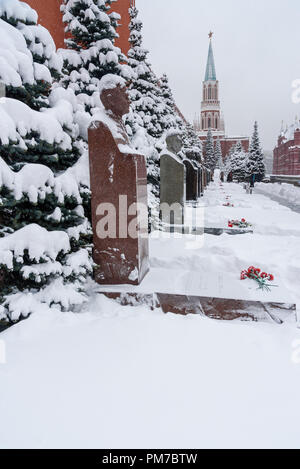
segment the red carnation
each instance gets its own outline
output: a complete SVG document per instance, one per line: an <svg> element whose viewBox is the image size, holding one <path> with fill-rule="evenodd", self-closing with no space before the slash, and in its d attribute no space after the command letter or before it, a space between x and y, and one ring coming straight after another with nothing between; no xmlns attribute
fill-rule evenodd
<svg viewBox="0 0 300 469"><path fill-rule="evenodd" d="M271 273L269 276L269 280L272 281L274 281L274 277Z"/></svg>

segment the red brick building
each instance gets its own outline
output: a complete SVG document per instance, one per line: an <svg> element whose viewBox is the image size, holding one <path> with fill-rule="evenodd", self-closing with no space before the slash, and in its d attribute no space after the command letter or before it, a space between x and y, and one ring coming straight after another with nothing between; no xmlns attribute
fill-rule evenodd
<svg viewBox="0 0 300 469"><path fill-rule="evenodd" d="M194 120L194 127L201 141L206 141L208 129L211 129L215 140L219 138L221 143L223 159L229 154L230 150L239 140L247 153L249 149L249 138L244 136L236 137L228 137L225 133L225 125L221 110L221 106L219 98L219 81L217 80L215 64L212 43L212 37L213 33L209 34L210 39L207 63L206 68L205 78L203 82L203 93L201 107L201 113L199 117Z"/></svg>
<svg viewBox="0 0 300 469"><path fill-rule="evenodd" d="M295 124L284 130L282 127L281 133L278 139L277 147L274 149L273 164L273 175L300 175L300 123L297 118Z"/></svg>
<svg viewBox="0 0 300 469"><path fill-rule="evenodd" d="M64 41L65 37L64 26L60 9L63 0L25 0L30 6L36 10L39 16L39 23L49 30L56 44L57 48L64 48ZM129 31L128 27L130 20L129 13L128 11L130 7L135 5L135 0L118 0L114 6L113 10L120 14L121 16L120 26L117 31L120 37L116 41L116 46L120 47L125 54L127 54L129 47Z"/></svg>

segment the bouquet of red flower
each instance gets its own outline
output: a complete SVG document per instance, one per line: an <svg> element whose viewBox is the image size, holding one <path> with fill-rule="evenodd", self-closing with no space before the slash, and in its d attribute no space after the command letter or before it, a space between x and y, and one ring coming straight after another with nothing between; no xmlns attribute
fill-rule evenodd
<svg viewBox="0 0 300 469"><path fill-rule="evenodd" d="M237 227L241 229L244 229L252 226L251 224L246 221L247 220L243 218L240 220L229 220L228 223L228 227L230 228Z"/></svg>
<svg viewBox="0 0 300 469"><path fill-rule="evenodd" d="M232 204L228 202L226 203L224 203L223 206L226 207L234 207L234 204Z"/></svg>
<svg viewBox="0 0 300 469"><path fill-rule="evenodd" d="M241 280L244 280L248 278L254 280L258 283L259 287L257 288L264 290L270 291L272 286L277 286L266 283L269 282L274 281L274 276L265 272L261 272L261 269L252 266L247 270L245 270L241 272Z"/></svg>

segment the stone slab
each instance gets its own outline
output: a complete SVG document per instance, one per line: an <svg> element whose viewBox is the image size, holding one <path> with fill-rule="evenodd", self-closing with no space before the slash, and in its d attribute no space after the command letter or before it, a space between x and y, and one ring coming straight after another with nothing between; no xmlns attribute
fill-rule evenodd
<svg viewBox="0 0 300 469"><path fill-rule="evenodd" d="M0 98L2 98L6 97L6 86L4 82L0 81Z"/></svg>
<svg viewBox="0 0 300 469"><path fill-rule="evenodd" d="M273 302L266 303L255 301L251 301L208 297L192 296L159 293L147 294L139 293L99 292L109 298L117 301L123 306L136 306L147 305L150 309L161 308L164 313L171 313L181 315L195 314L207 317L211 319L226 321L231 321L238 320L242 321L274 323L279 325L288 320L296 323L297 319L296 304L277 303Z"/></svg>
<svg viewBox="0 0 300 469"><path fill-rule="evenodd" d="M214 236L219 236L223 234L228 234L234 236L234 235L253 234L253 230L244 229L237 229L217 228L211 228L207 227L203 229L206 234L216 235Z"/></svg>
<svg viewBox="0 0 300 469"><path fill-rule="evenodd" d="M185 172L186 172L184 164L176 157L171 154L163 154L160 159L160 217L163 223L166 223L172 225L184 224L185 187Z"/></svg>
<svg viewBox="0 0 300 469"><path fill-rule="evenodd" d="M193 165L191 161L187 160L184 160L183 163L185 165L186 171L186 201L188 202L197 201L198 197L198 169Z"/></svg>
<svg viewBox="0 0 300 469"><path fill-rule="evenodd" d="M172 226L164 224L163 227L164 232L192 235L200 236L204 234L208 234L216 236L220 236L223 234L228 234L232 236L239 235L249 234L253 234L253 230L246 230L248 229L243 230L235 229L220 228L212 227L214 228L206 227L197 227L199 228L184 226L180 226L178 225Z"/></svg>

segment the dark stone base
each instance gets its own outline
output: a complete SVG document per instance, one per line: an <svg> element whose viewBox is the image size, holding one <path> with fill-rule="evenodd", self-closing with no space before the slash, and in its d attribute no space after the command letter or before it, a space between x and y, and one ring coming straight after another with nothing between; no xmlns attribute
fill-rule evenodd
<svg viewBox="0 0 300 469"><path fill-rule="evenodd" d="M231 235L238 235L249 234L249 233L253 234L253 230L245 229L237 229L217 228L204 228L204 232L207 234L216 235L214 236L219 236L225 233Z"/></svg>
<svg viewBox="0 0 300 469"><path fill-rule="evenodd" d="M194 228L183 226L177 225L172 226L164 226L163 230L165 232L185 234L189 234L199 236L204 234L208 234L216 236L220 236L225 233L231 235L235 236L233 235L253 234L253 230L245 229L240 229L218 228L211 228L207 227L203 228Z"/></svg>
<svg viewBox="0 0 300 469"><path fill-rule="evenodd" d="M271 323L282 324L288 319L297 322L296 307L294 304L268 303L241 300L190 296L170 294L156 293L152 294L108 292L98 292L109 298L117 301L124 306L134 306L147 305L150 309L161 308L164 313L170 313L182 315L195 314L205 316L212 319L231 321L236 320L258 322L267 322Z"/></svg>
<svg viewBox="0 0 300 469"><path fill-rule="evenodd" d="M0 322L0 333L12 326L14 324L12 324L5 322Z"/></svg>

